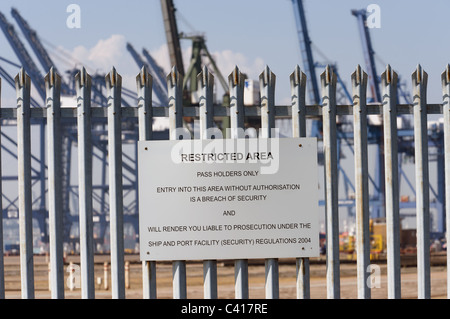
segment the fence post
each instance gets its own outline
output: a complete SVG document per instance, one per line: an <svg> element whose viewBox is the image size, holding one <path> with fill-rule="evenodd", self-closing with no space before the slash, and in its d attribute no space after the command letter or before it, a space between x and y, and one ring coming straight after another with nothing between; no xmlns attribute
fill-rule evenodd
<svg viewBox="0 0 450 319"><path fill-rule="evenodd" d="M322 100L323 138L323 142L325 166L325 208L326 230L326 237L327 281L327 297L330 299L340 299L340 293L339 253L339 227L338 204L338 181L337 158L337 150L336 111L336 84L337 76L328 64L321 76Z"/></svg>
<svg viewBox="0 0 450 319"><path fill-rule="evenodd" d="M290 76L291 98L292 127L293 137L306 137L306 109L305 94L307 77L300 69L298 64ZM297 299L310 299L310 275L309 258L296 258L296 273Z"/></svg>
<svg viewBox="0 0 450 319"><path fill-rule="evenodd" d="M92 152L91 113L91 77L86 71L84 67L75 75L75 83L77 95L77 119L78 141L78 168L79 172L78 176L79 188L79 217L80 241L80 257L81 279L81 293L83 299L95 299L94 264L93 222L93 198L92 177L93 173L92 168Z"/></svg>
<svg viewBox="0 0 450 319"><path fill-rule="evenodd" d="M206 66L204 66L202 71L197 75L198 90L199 98L199 108L200 130L200 139L206 139L211 138L211 130L214 124L213 119L214 114L213 103L214 76L208 70Z"/></svg>
<svg viewBox="0 0 450 319"><path fill-rule="evenodd" d="M444 166L448 169L445 169L445 184L446 222L446 240L448 244L450 241L450 174L450 106L450 65L448 64L445 71L442 73L441 78L443 98L443 107L444 129L444 144L445 164ZM447 249L447 277L450 278L450 253L448 253L448 247ZM447 281L447 298L450 298L450 281L448 278Z"/></svg>
<svg viewBox="0 0 450 319"><path fill-rule="evenodd" d="M209 72L206 66L204 66L202 71L198 74L197 78L199 98L200 135L200 139L207 139L211 137L211 131L213 128L213 115L214 117L213 102L214 76ZM217 260L203 260L203 267L204 291L204 299L217 299Z"/></svg>
<svg viewBox="0 0 450 319"><path fill-rule="evenodd" d="M45 78L46 95L47 121L48 164L48 198L49 220L50 261L51 289L52 299L64 298L64 280L63 257L63 237L62 184L61 141L61 119L60 98L61 78L52 67Z"/></svg>
<svg viewBox="0 0 450 319"><path fill-rule="evenodd" d="M399 205L398 151L397 132L397 85L398 77L396 72L391 69L389 64L381 76L383 103L384 140L385 166L385 184L386 218L387 256L388 298L393 299L397 299L401 298L401 280L400 245L400 228Z"/></svg>
<svg viewBox="0 0 450 319"><path fill-rule="evenodd" d="M358 291L358 298L363 299L369 299L371 294L367 281L368 277L368 267L370 263L370 246L369 213L368 169L367 124L367 109L366 102L367 74L361 68L359 64L351 77L353 90L353 107L354 129L355 186L356 230L357 273Z"/></svg>
<svg viewBox="0 0 450 319"><path fill-rule="evenodd" d="M264 138L277 138L276 137L273 131L275 128L275 101L274 97L276 76L271 71L267 65L259 77L261 101L261 137ZM265 288L266 298L271 299L279 299L279 284L278 263L278 259L275 258L265 259Z"/></svg>
<svg viewBox="0 0 450 319"><path fill-rule="evenodd" d="M244 75L239 70L236 65L233 72L229 75L228 80L230 95L230 133L229 135L231 139L243 138L244 126L244 94L244 88L245 82ZM248 273L248 259L240 259L235 261L235 299L249 299Z"/></svg>
<svg viewBox="0 0 450 319"><path fill-rule="evenodd" d="M183 124L182 86L183 82L183 77L177 70L175 65L167 77L167 81L169 101L169 132L171 141L180 139L180 133L179 129L181 129ZM173 299L184 299L187 297L186 282L186 261L174 261L172 266L173 284Z"/></svg>
<svg viewBox="0 0 450 319"><path fill-rule="evenodd" d="M21 283L22 299L34 299L33 251L32 230L32 204L31 181L31 154L30 109L30 94L31 84L30 79L22 67L15 79L15 83L17 96L17 142L18 158L19 212L20 253Z"/></svg>
<svg viewBox="0 0 450 319"><path fill-rule="evenodd" d="M108 140L109 190L110 212L111 272L111 279L112 299L125 299L124 274L124 249L123 226L123 200L122 177L122 145L121 126L122 122L121 117L121 94L122 82L121 77L116 71L114 67L111 72L105 77L106 83L108 103Z"/></svg>
<svg viewBox="0 0 450 319"><path fill-rule="evenodd" d="M152 85L153 79L144 66L136 77L137 90L138 96L138 113L139 141L152 140L152 122L153 118L152 107ZM156 261L142 261L143 299L156 299L157 295L156 284Z"/></svg>
<svg viewBox="0 0 450 319"><path fill-rule="evenodd" d="M414 125L415 155L416 187L417 241L417 260L418 282L418 298L423 299L430 298L430 263L429 250L430 246L429 235L430 230L429 217L429 183L428 160L427 108L426 94L427 78L427 74L419 64L416 70L412 75L413 95Z"/></svg>

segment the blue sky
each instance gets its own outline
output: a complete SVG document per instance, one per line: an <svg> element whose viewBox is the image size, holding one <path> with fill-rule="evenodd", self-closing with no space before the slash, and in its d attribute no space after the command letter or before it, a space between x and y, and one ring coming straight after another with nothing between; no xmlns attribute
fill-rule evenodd
<svg viewBox="0 0 450 319"><path fill-rule="evenodd" d="M124 46L129 42L139 51L146 47L167 73L170 67L159 0L147 0L111 1L1 0L0 10L15 27L16 31L22 34L10 13L12 7L16 8L43 40L59 69L64 70L76 67L75 59L90 67L92 72L108 72L113 65L123 77L125 86L134 90L134 78L139 69ZM426 1L348 0L304 0L309 31L314 45L332 62L337 63L341 77L350 87L350 76L358 63L365 67L355 18L350 13L351 9L362 9L373 3L381 7L381 28L370 30L374 49L381 62L377 64L379 75L384 70L384 63L389 63L401 76L410 89L411 75L419 62L429 74L428 103L441 103L440 75L450 60L450 43L444 36L448 28L448 15L450 2L443 0ZM251 78L257 79L266 64L277 75L276 103L289 104L289 75L297 64L302 65L291 0L173 0L178 12L178 29L184 32L201 32L206 35L207 45L225 77L231 72L234 65L238 65ZM66 12L67 6L73 3L81 7L81 29L69 29L65 22L70 14ZM18 61L2 33L0 37L0 56ZM3 106L12 106L14 93L4 82L2 90ZM55 54L50 44L67 52L64 57L72 59L72 65L63 63ZM189 57L190 40L181 40L185 58ZM17 69L0 63L12 75L17 74ZM325 63L324 58L315 51L315 60Z"/></svg>

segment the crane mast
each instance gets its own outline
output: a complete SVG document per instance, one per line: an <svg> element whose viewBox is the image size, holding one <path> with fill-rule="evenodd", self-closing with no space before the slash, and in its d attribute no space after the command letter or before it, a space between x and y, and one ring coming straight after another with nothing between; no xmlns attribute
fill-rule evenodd
<svg viewBox="0 0 450 319"><path fill-rule="evenodd" d="M142 68L144 65L147 69L147 70L151 71L153 78L153 90L157 96L161 104L166 105L168 105L167 89L165 90L162 88L165 87L161 85L160 80L158 77L160 75L155 73L154 66L146 63L139 54L130 43L127 43L127 50L129 51L139 68Z"/></svg>
<svg viewBox="0 0 450 319"><path fill-rule="evenodd" d="M160 99L160 102L164 105L168 105L167 88L166 81L166 77L164 72L147 50L144 48L142 52L144 56L147 60L150 70L154 76L154 86L158 86L158 89L156 89L161 91L162 99Z"/></svg>
<svg viewBox="0 0 450 319"><path fill-rule="evenodd" d="M315 70L315 65L311 47L311 41L309 37L303 5L302 0L292 0L294 8L294 12L298 36L303 63L304 71L307 77L309 97L311 103L318 104L320 103L320 98L318 84L316 75Z"/></svg>
<svg viewBox="0 0 450 319"><path fill-rule="evenodd" d="M175 8L172 0L161 0L161 5L164 25L168 46L170 61L171 65L177 68L178 72L184 76L184 69L181 51L180 42L176 20L175 15Z"/></svg>
<svg viewBox="0 0 450 319"><path fill-rule="evenodd" d="M27 22L19 13L15 8L12 8L11 13L14 18L19 26L37 57L43 68L46 71L50 70L52 66L56 72L56 73L60 74L52 60L40 41L36 31L31 28ZM68 85L62 80L61 86L62 94L69 94L71 91Z"/></svg>
<svg viewBox="0 0 450 319"><path fill-rule="evenodd" d="M362 9L363 10L352 10L352 15L354 15L357 19L358 28L362 45L363 53L367 71L368 75L368 82L373 102L381 102L381 96L379 82L377 75L376 67L374 57L374 51L372 45L369 31L367 25L367 21L366 10Z"/></svg>
<svg viewBox="0 0 450 319"><path fill-rule="evenodd" d="M1 12L0 15L0 25L7 39L14 51L17 56L32 80L36 87L39 93L43 100L45 100L46 93L45 90L45 85L43 79L43 77L22 43L14 29L13 25L8 22L5 17Z"/></svg>

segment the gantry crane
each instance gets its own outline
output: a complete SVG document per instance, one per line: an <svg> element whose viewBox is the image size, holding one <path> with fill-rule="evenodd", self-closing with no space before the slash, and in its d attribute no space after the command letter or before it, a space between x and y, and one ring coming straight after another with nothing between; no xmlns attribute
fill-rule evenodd
<svg viewBox="0 0 450 319"><path fill-rule="evenodd" d="M175 8L172 0L161 0L161 4L164 26L168 47L170 61L171 65L176 67L179 73L184 76L184 68L181 50L180 41L177 24L175 16Z"/></svg>
<svg viewBox="0 0 450 319"><path fill-rule="evenodd" d="M313 81L316 77L315 72L315 68L319 67L323 68L325 65L316 62L313 57L312 42L309 36L306 21L306 17L304 12L304 8L302 0L292 0L297 30L305 74L312 79L307 83L310 87L309 89L311 102L318 104L314 92L319 92L317 79ZM338 147L340 150L338 157L338 168L343 177L345 192L348 198L339 202L339 206L348 206L350 215L355 202L350 197L349 191L355 189L348 175L340 164L341 154L341 148L344 144L348 146L352 153L353 149L352 133L351 129L346 129L342 122L338 126L337 138L338 136ZM345 97L345 101L343 98L337 99L337 104L354 104L350 94L338 73L336 65L330 64L336 75L339 86L343 91L341 95ZM371 204L377 211L380 206L379 194L381 194L380 184L382 180L377 172L377 176L374 180L371 176L369 179L374 187L376 195L372 199ZM320 138L320 128L321 122L319 118L313 122L311 134ZM373 135L373 127L369 127L369 141L373 143L378 143L380 137L378 128L377 134ZM346 126L351 127L351 125Z"/></svg>
<svg viewBox="0 0 450 319"><path fill-rule="evenodd" d="M362 9L363 10L352 10L351 12L356 18L361 41L364 59L366 66L366 71L368 75L368 82L369 90L371 94L371 102L381 102L380 82L376 68L374 57L374 51L373 49L369 31L367 25L367 21L366 10Z"/></svg>
<svg viewBox="0 0 450 319"><path fill-rule="evenodd" d="M212 70L215 76L219 81L224 91L222 105L227 106L230 104L228 84L218 68L213 58L206 47L204 36L200 34L188 35L182 33L178 33L177 23L175 13L176 10L172 0L161 0L161 6L165 30L169 51L170 63L177 68L178 72L183 76L183 103L188 106L193 105L198 103L197 90L198 89L197 76L202 70L202 56L206 55ZM190 65L186 71L184 69L181 52L180 38L192 40L192 49ZM219 123L215 122L222 130L225 137L229 126L229 117L222 117ZM185 125L193 134L195 124L190 118L183 118L184 122L191 125Z"/></svg>
<svg viewBox="0 0 450 319"><path fill-rule="evenodd" d="M294 14L296 25L296 29L300 47L300 50L303 62L303 71L307 77L307 87L309 94L309 104L320 104L321 102L319 86L316 73L316 68L321 68L325 67L324 63L320 63L314 60L312 45L312 41L309 35L306 21L306 17L302 0L292 0ZM350 103L352 103L352 98L344 83L339 75L336 64L323 61L330 65L337 77L337 81L339 84L338 90L342 90L342 92L336 92L342 96L338 97L341 102L345 99Z"/></svg>
<svg viewBox="0 0 450 319"><path fill-rule="evenodd" d="M25 47L15 31L13 25L9 23L4 15L0 12L0 25L7 39L21 63L29 75L39 94L44 101L46 96L45 88L44 79L42 75L29 54L25 48Z"/></svg>
<svg viewBox="0 0 450 319"><path fill-rule="evenodd" d="M166 75L163 70L157 63L147 50L143 48L142 52L144 56L147 60L150 71L153 76L154 86L157 86L164 94L164 99L159 101L164 105L168 105Z"/></svg>
<svg viewBox="0 0 450 319"><path fill-rule="evenodd" d="M92 144L94 159L100 161L102 167L99 171L101 175L100 180L100 185L93 185L97 193L100 189L100 194L93 194L94 203L101 207L94 211L96 222L100 224L100 234L96 240L103 241L106 233L108 208L105 199L109 189L106 184L107 150L104 137L107 133L105 119L93 118L92 122L94 131ZM70 185L70 175L72 145L77 145L77 133L73 119L64 119L68 121L63 127L63 147L61 156L63 160L63 200L65 236L65 242L77 241L76 237L70 236L71 229L78 221L77 215L70 213L69 202L70 193L76 195L77 189ZM26 71L30 76L42 99L45 100L44 79L39 70L16 33L13 26L6 19L4 15L0 12L0 25L13 50ZM48 214L45 204L45 128L45 124L42 118L40 125L41 130L40 137L40 157L31 156L34 164L32 168L33 174L32 178L40 180L40 186L39 199L34 201L40 203L39 209L33 208L33 218L37 219L40 230L42 243L48 241L46 221ZM12 14L28 40L44 70L56 67L40 41L36 33L20 15L17 10L12 9ZM124 197L137 190L137 170L136 159L131 156L125 155L123 168L124 172ZM104 76L100 75L92 75L92 81L93 103L103 106L107 106L107 98L102 92L105 85ZM135 143L137 132L135 119L124 119L123 123L124 143ZM124 207L124 221L133 225L134 229L138 234L136 204L137 198ZM9 213L8 209L17 209L14 199L6 198L8 203L2 212L4 218L17 218ZM0 66L0 74L10 84L15 87L14 79ZM123 95L136 99L136 92L122 88ZM76 93L73 87L65 83L65 93L72 96ZM1 147L14 157L18 158L16 154L2 143ZM43 102L39 103L31 96L31 103L33 107L41 107ZM2 132L2 136L14 146L15 140ZM17 67L21 66L1 57L1 60ZM125 107L131 105L122 97L122 103ZM74 75L79 70L71 70L70 74ZM33 168L36 165L41 165L40 169Z"/></svg>
<svg viewBox="0 0 450 319"><path fill-rule="evenodd" d="M11 13L14 18L25 36L37 57L42 66L44 70L48 71L52 66L56 73L60 73L39 40L36 32L29 26L27 22L20 14L15 8L12 8ZM62 78L61 85L61 94L68 94L73 93Z"/></svg>
<svg viewBox="0 0 450 319"><path fill-rule="evenodd" d="M368 81L371 98L368 102L382 102L380 90L380 79L377 72L375 60L375 52L372 43L369 28L367 24L367 12L365 8L358 10L351 10L352 15L356 17L366 69L368 73ZM436 209L438 216L438 223L437 228L438 232L443 232L445 228L444 225L445 197L443 191L445 187L443 177L444 171L443 136L442 131L439 128L429 131L429 148L436 148L435 158L437 162L436 169L437 169L438 191L432 190L437 200L430 205ZM409 121L403 116L398 117L402 122L398 134L398 145L399 153L404 153L408 157L414 157L414 146L412 142L414 134ZM403 89L404 84L399 77L397 88L397 96L399 104L402 97L404 103L411 104L411 98ZM372 125L372 133L377 130L380 137L378 140L380 158L377 164L382 168L383 163L382 152L383 143L382 136L382 125ZM412 184L404 172L400 160L399 165L400 175L405 179L410 188L414 191ZM378 184L381 192L384 184L383 179L383 171L381 170L378 176ZM410 208L416 204L413 200L406 203L400 202L400 208ZM381 212L378 212L378 216L373 217L381 217Z"/></svg>
<svg viewBox="0 0 450 319"><path fill-rule="evenodd" d="M0 12L0 26L19 60L27 71L38 93L44 102L46 97L44 79L28 52L16 33L13 26L9 23L4 15ZM40 197L37 201L39 204L39 208L33 210L33 213L38 222L43 239L47 237L47 233L45 221L46 217L45 198L45 170L46 168L44 158L45 160L45 148L44 144L45 134L45 126L44 119L34 119L33 122L39 126L39 134L41 142L42 142L39 150L40 154L40 160L39 162L40 168L35 172L36 176L35 178L39 181Z"/></svg>
<svg viewBox="0 0 450 319"><path fill-rule="evenodd" d="M147 51L144 48L144 52L146 52L146 57L149 62L150 63L146 63L139 54L129 42L126 47L132 56L139 68L145 67L152 76L153 78L153 89L158 99L163 106L168 105L167 87L163 85L164 81L161 77L161 72L159 67Z"/></svg>
<svg viewBox="0 0 450 319"><path fill-rule="evenodd" d="M300 51L302 56L303 64L303 70L307 78L309 97L310 103L315 104L320 104L320 98L318 82L316 73L315 68L316 67L313 56L311 45L311 41L309 37L303 5L302 0L292 0L294 8L293 12L294 12L297 29L297 34L300 46Z"/></svg>
<svg viewBox="0 0 450 319"><path fill-rule="evenodd" d="M229 91L228 84L218 68L213 58L207 49L204 36L200 34L188 35L182 33L178 33L178 29L175 14L176 10L172 0L161 0L161 7L163 16L164 24L169 51L170 63L178 68L176 69L184 76L183 84L183 88L186 89L189 82L189 88L188 92L192 94L197 92L197 82L196 77L202 70L202 56L203 54L207 56L213 70L225 92L223 104L228 103ZM181 52L180 39L188 39L192 40L192 49L190 65L186 71L184 69Z"/></svg>

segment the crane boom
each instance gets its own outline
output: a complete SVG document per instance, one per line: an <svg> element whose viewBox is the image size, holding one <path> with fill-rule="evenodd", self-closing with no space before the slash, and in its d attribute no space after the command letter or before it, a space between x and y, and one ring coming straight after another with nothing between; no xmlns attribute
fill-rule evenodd
<svg viewBox="0 0 450 319"><path fill-rule="evenodd" d="M152 88L159 100L161 104L166 105L168 105L168 102L167 91L164 91L163 86L161 86L159 78L157 78L158 75L155 76L154 68L148 64L143 60L139 54L130 43L127 43L127 50L129 51L139 68L146 67L152 75L154 80L153 82L153 86Z"/></svg>
<svg viewBox="0 0 450 319"><path fill-rule="evenodd" d="M294 14L296 23L297 31L303 63L304 72L307 75L308 89L310 101L312 103L319 104L320 102L319 88L315 71L315 63L313 57L311 45L311 41L309 37L306 21L302 0L292 0L293 5L294 9Z"/></svg>
<svg viewBox="0 0 450 319"><path fill-rule="evenodd" d="M0 77L4 79L15 89L15 79L4 69L0 66ZM33 107L40 107L38 102L32 97L30 97L30 102Z"/></svg>
<svg viewBox="0 0 450 319"><path fill-rule="evenodd" d="M161 85L165 87L166 79L166 75L163 69L158 65L156 61L144 47L142 51L142 52L144 56L147 60L148 64L153 71L156 77L156 78L163 84Z"/></svg>
<svg viewBox="0 0 450 319"><path fill-rule="evenodd" d="M352 10L351 13L357 18L357 22L363 51L364 58L368 75L368 80L369 86L373 100L373 102L381 102L381 96L379 84L374 57L374 52L371 41L370 34L368 29L367 24L366 10L362 9L363 10Z"/></svg>
<svg viewBox="0 0 450 319"><path fill-rule="evenodd" d="M44 82L43 77L22 43L15 31L13 25L9 23L4 15L0 12L0 25L7 39L21 63L24 67L26 71L29 75L34 84L43 100L45 100L46 95Z"/></svg>
<svg viewBox="0 0 450 319"><path fill-rule="evenodd" d="M142 52L147 60L150 71L154 78L154 89L157 93L160 101L163 105L168 105L167 87L165 75L162 69L153 58L148 51L144 48Z"/></svg>
<svg viewBox="0 0 450 319"><path fill-rule="evenodd" d="M180 41L178 31L175 15L175 8L172 0L161 0L161 5L163 17L165 31L167 40L171 66L176 66L179 73L184 76L184 69L181 51Z"/></svg>
<svg viewBox="0 0 450 319"><path fill-rule="evenodd" d="M11 13L14 18L25 36L31 47L36 55L44 70L47 71L52 67L59 74L58 70L40 41L36 31L31 28L27 22L19 13L15 8L11 8ZM62 94L67 94L71 91L68 85L62 80L61 86Z"/></svg>
<svg viewBox="0 0 450 319"><path fill-rule="evenodd" d="M130 43L127 43L126 47L127 49L130 53L137 64L139 68L142 68L144 65L147 69L148 67L147 63L144 62L141 57Z"/></svg>

